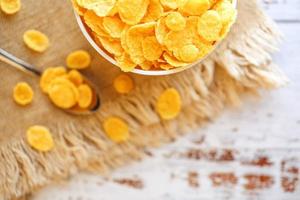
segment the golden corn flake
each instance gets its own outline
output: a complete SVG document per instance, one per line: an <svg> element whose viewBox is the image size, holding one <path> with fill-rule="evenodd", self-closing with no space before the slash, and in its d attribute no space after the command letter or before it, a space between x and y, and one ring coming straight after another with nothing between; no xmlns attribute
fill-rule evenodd
<svg viewBox="0 0 300 200"><path fill-rule="evenodd" d="M142 46L143 54L146 59L150 61L154 61L160 58L163 52L163 50L161 46L158 42L156 38L157 37L151 36L144 38L142 42Z"/></svg>
<svg viewBox="0 0 300 200"><path fill-rule="evenodd" d="M181 4L180 10L184 13L188 15L199 16L200 16L206 11L210 8L211 5L209 0L184 0L186 1L181 1L182 6Z"/></svg>
<svg viewBox="0 0 300 200"><path fill-rule="evenodd" d="M76 105L77 102L79 98L79 92L77 88L72 82L65 78L57 78L51 82L48 92L50 100L59 108L68 109Z"/></svg>
<svg viewBox="0 0 300 200"><path fill-rule="evenodd" d="M104 17L103 20L103 27L108 34L113 38L120 38L121 36L121 34L124 29L126 25L121 21L119 17L115 16L111 17Z"/></svg>
<svg viewBox="0 0 300 200"><path fill-rule="evenodd" d="M192 63L190 62L194 62L198 59L199 55L199 50L195 45L189 44L191 45L186 45L180 49L179 50L179 56L182 61Z"/></svg>
<svg viewBox="0 0 300 200"><path fill-rule="evenodd" d="M237 14L236 8L235 10L233 3L228 0L221 0L216 4L214 8L219 14L223 23L223 24L227 24L232 22L236 20L235 19Z"/></svg>
<svg viewBox="0 0 300 200"><path fill-rule="evenodd" d="M102 18L98 16L92 11L89 10L85 12L83 17L87 26L98 36L105 37L109 37L109 34L104 30L103 23L103 18Z"/></svg>
<svg viewBox="0 0 300 200"><path fill-rule="evenodd" d="M86 9L94 11L96 15L97 15L100 17L104 17L111 13L111 11L114 7L116 3L116 0L77 0L78 5Z"/></svg>
<svg viewBox="0 0 300 200"><path fill-rule="evenodd" d="M118 65L122 71L127 72L129 72L133 70L133 69L138 65L134 63L126 53L124 53L120 56L116 56L115 58L118 64Z"/></svg>
<svg viewBox="0 0 300 200"><path fill-rule="evenodd" d="M48 37L43 33L39 31L33 29L27 31L23 34L23 38L24 42L27 46L29 48L37 52L44 52L49 46L50 45Z"/></svg>
<svg viewBox="0 0 300 200"><path fill-rule="evenodd" d="M235 20L237 11L231 0L74 0L76 9L83 14L83 19L90 30L90 32L96 43L112 57L115 59L121 70L126 72L132 71L137 67L143 70L168 70L177 67L183 67L200 59L207 55L213 48L216 44L226 36ZM103 8L96 5L104 5Z"/></svg>
<svg viewBox="0 0 300 200"><path fill-rule="evenodd" d="M155 35L158 41L161 45L164 45L164 40L166 35L168 34L169 30L167 26L166 25L166 19L164 18L160 18L157 23L155 27Z"/></svg>
<svg viewBox="0 0 300 200"><path fill-rule="evenodd" d="M167 53L164 53L163 55L164 59L168 62L167 63L175 67L182 67L187 65L189 64L181 61L180 61L173 56Z"/></svg>
<svg viewBox="0 0 300 200"><path fill-rule="evenodd" d="M31 87L28 83L24 82L20 82L14 87L13 94L14 99L17 104L24 106L29 104L33 101L34 93Z"/></svg>
<svg viewBox="0 0 300 200"><path fill-rule="evenodd" d="M0 7L3 12L10 15L10 14L14 14L18 12L20 10L21 6L21 0L1 0L0 3Z"/></svg>
<svg viewBox="0 0 300 200"><path fill-rule="evenodd" d="M66 69L63 67L50 67L52 68L47 68L43 73L40 80L40 86L42 90L44 93L48 93L49 87L51 83L55 78L60 77L61 77L67 74Z"/></svg>
<svg viewBox="0 0 300 200"><path fill-rule="evenodd" d="M173 31L180 31L184 29L186 25L186 21L184 17L178 12L172 12L168 14L166 18L166 24L169 29Z"/></svg>
<svg viewBox="0 0 300 200"><path fill-rule="evenodd" d="M206 12L199 18L198 25L198 32L202 38L203 37L205 40L210 41L215 41L219 39L222 28L222 22L220 16L217 11L212 10L210 10Z"/></svg>
<svg viewBox="0 0 300 200"><path fill-rule="evenodd" d="M122 21L130 25L134 25L140 22L145 15L146 14L149 3L150 3L149 0L133 0L135 1L129 0L118 0L117 5L119 14Z"/></svg>
<svg viewBox="0 0 300 200"><path fill-rule="evenodd" d="M173 9L173 10L178 8L177 0L160 0L161 4L166 8L169 9Z"/></svg>
<svg viewBox="0 0 300 200"><path fill-rule="evenodd" d="M39 151L44 152L50 151L50 150L54 148L54 142L52 136L52 135L49 130L49 129L43 126L35 125L36 126L32 126L27 130L26 135L27 141L31 147Z"/></svg>
<svg viewBox="0 0 300 200"><path fill-rule="evenodd" d="M175 118L179 115L181 108L181 98L177 90L173 88L168 88L170 89L166 89L159 97L157 101L156 108L158 113L162 119L166 120L170 120Z"/></svg>
<svg viewBox="0 0 300 200"><path fill-rule="evenodd" d="M71 53L67 56L66 62L68 67L72 69L83 69L88 68L91 62L91 58L90 54L86 51L82 50L78 50Z"/></svg>
<svg viewBox="0 0 300 200"><path fill-rule="evenodd" d="M121 94L128 94L133 89L134 85L133 81L131 77L125 74L122 74L118 76L114 79L114 87L117 92Z"/></svg>
<svg viewBox="0 0 300 200"><path fill-rule="evenodd" d="M68 80L70 80L74 85L79 86L83 83L84 80L82 75L81 74L81 73L76 70L72 70L68 72L67 76Z"/></svg>
<svg viewBox="0 0 300 200"><path fill-rule="evenodd" d="M91 105L93 97L93 92L90 86L86 84L83 84L78 87L79 96L78 101L78 106L81 108L87 108Z"/></svg>
<svg viewBox="0 0 300 200"><path fill-rule="evenodd" d="M143 19L142 18L142 22L152 22L157 20L162 16L164 11L162 6L159 1L160 0L150 0L150 3L148 7L147 12Z"/></svg>
<svg viewBox="0 0 300 200"><path fill-rule="evenodd" d="M125 123L122 119L115 117L110 117L106 119L105 120L103 123L103 128L107 136L113 141L117 143L119 143L127 141L129 137L129 129L127 123Z"/></svg>
<svg viewBox="0 0 300 200"><path fill-rule="evenodd" d="M139 64L143 63L145 60L145 56L144 58L142 43L145 37L154 35L155 24L157 24L154 22L150 22L146 23L133 26L130 28L128 30L126 34L126 43L128 47L129 53L131 59L134 63Z"/></svg>
<svg viewBox="0 0 300 200"><path fill-rule="evenodd" d="M121 42L118 40L111 39L103 37L100 37L98 38L101 44L105 50L109 52L109 53L114 55L116 56L120 56L122 55L124 51L122 47Z"/></svg>

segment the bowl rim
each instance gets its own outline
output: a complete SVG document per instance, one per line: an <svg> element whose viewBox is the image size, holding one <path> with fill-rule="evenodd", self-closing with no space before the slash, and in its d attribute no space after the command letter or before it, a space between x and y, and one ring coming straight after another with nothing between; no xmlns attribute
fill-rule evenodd
<svg viewBox="0 0 300 200"><path fill-rule="evenodd" d="M175 74L186 70L195 66L199 64L209 56L213 53L223 40L221 40L215 44L212 50L212 51L202 58L193 63L187 65L182 67L175 68L168 70L149 70L135 69L129 72L141 75L154 76L159 76ZM112 57L99 47L99 46L94 40L88 32L86 27L83 22L82 19L76 11L74 8L74 12L76 20L82 33L87 40L90 44L97 52L99 54L105 59L115 66L119 68L117 62ZM235 9L237 6L237 1L239 0L232 0L233 5L234 3Z"/></svg>

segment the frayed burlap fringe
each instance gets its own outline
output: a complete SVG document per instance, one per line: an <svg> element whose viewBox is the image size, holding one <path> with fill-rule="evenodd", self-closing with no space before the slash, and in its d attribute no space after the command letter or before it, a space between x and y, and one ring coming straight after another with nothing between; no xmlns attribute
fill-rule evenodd
<svg viewBox="0 0 300 200"><path fill-rule="evenodd" d="M145 154L145 148L156 146L175 140L179 136L193 130L212 120L219 115L226 105L240 105L242 101L241 97L247 94L257 94L259 89L272 89L286 84L287 80L276 65L272 63L270 54L277 49L277 45L280 35L273 22L262 13L256 4L255 0L241 0L239 4L239 14L238 21L228 39L220 45L217 51L200 65L190 70L173 76L151 79L136 88L132 95L121 97L117 100L105 103L100 111L91 117L82 117L62 123L54 122L50 123L51 130L57 134L55 138L56 148L50 153L43 154L32 150L27 144L23 137L0 147L0 200L22 197L38 188L58 179L66 178L80 170L87 170L105 174L117 167L127 164L131 161L142 159ZM174 87L181 93L183 104L182 112L176 120L168 121L161 121L155 110L156 97L167 87ZM116 145L106 138L100 125L103 119L113 114L126 120L130 127L131 137L129 141L123 144Z"/></svg>

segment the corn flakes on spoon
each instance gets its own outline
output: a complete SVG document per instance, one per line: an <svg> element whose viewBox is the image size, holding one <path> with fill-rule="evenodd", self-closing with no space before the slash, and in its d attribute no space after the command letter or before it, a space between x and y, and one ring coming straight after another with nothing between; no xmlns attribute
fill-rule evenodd
<svg viewBox="0 0 300 200"><path fill-rule="evenodd" d="M89 105L85 108L83 108L77 105L70 107L72 108L64 109L68 113L72 114L77 115L84 115L91 114L96 111L100 108L100 98L95 86L87 79L84 76L83 79L84 85L86 85L90 87L92 91L91 100ZM35 68L34 66L12 55L4 50L0 48L0 61L2 61L5 63L9 64L9 65L18 69L26 73L37 76L41 77L43 73Z"/></svg>

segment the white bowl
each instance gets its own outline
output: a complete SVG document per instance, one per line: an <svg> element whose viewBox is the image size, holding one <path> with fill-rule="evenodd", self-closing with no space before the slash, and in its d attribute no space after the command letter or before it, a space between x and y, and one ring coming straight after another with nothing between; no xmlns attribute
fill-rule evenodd
<svg viewBox="0 0 300 200"><path fill-rule="evenodd" d="M183 67L174 68L169 70L150 70L135 69L131 72L133 73L140 74L140 75L157 76L174 74L188 69L200 63L208 56L212 53L221 42L221 41L214 45L214 49L209 54L193 63ZM81 18L77 13L78 12L74 11L77 22L83 34L88 41L97 52L108 61L114 65L117 66L117 62L111 56L101 49L91 36L87 30ZM237 1L239 0L232 0L236 8L237 6Z"/></svg>

